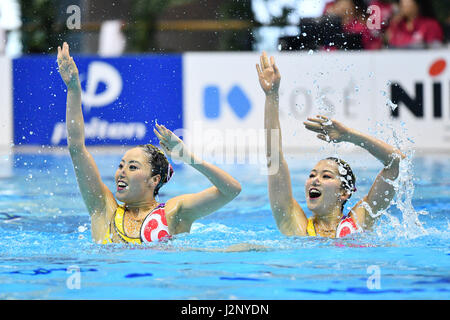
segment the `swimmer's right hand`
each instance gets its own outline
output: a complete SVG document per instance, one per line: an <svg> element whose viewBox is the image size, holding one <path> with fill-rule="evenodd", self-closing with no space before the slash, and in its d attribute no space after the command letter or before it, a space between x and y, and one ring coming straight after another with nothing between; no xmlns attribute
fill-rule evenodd
<svg viewBox="0 0 450 320"><path fill-rule="evenodd" d="M79 81L78 70L76 65L73 59L69 54L69 46L65 41L62 48L58 46L58 54L57 56L58 70L63 80L68 88L79 88Z"/></svg>
<svg viewBox="0 0 450 320"><path fill-rule="evenodd" d="M259 79L260 84L264 92L268 95L275 93L278 93L281 77L280 73L276 65L273 57L270 57L270 62L266 54L267 53L263 52L260 58L260 65L256 64L256 67Z"/></svg>
<svg viewBox="0 0 450 320"><path fill-rule="evenodd" d="M350 142L351 134L351 129L347 127L338 121L333 119L328 119L326 116L318 115L314 118L308 117L307 121L303 122L305 128L311 131L318 133L317 136L320 139L329 142L338 143L344 141Z"/></svg>
<svg viewBox="0 0 450 320"><path fill-rule="evenodd" d="M191 155L187 149L183 141L176 135L172 131L168 129L163 125L160 125L156 123L155 124L154 132L159 140L160 145L164 152L174 160L183 161L188 161L188 163L190 158L191 160Z"/></svg>

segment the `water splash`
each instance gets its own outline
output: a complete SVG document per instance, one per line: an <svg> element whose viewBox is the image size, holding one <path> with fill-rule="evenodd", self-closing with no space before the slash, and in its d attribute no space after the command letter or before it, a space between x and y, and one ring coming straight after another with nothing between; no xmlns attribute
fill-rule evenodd
<svg viewBox="0 0 450 320"><path fill-rule="evenodd" d="M395 128L391 123L378 123L377 125L381 128L380 132L388 133L389 137L386 140L400 150L405 154L405 158L400 161L398 178L393 181L384 180L393 186L396 194L394 198L391 202L401 213L401 220L391 213L389 208L380 213L387 218L389 226L393 228L393 232L396 236L401 238L412 239L426 235L429 235L429 231L419 219L420 215L425 215L429 213L425 210L416 211L412 203L415 188L413 180L414 178L414 170L413 161L415 152L410 144L413 140L408 137L404 122L400 122L400 127ZM376 230L379 234L383 233L381 229Z"/></svg>
<svg viewBox="0 0 450 320"><path fill-rule="evenodd" d="M396 197L393 203L402 213L402 221L400 223L388 215L399 236L405 237L411 239L419 237L424 235L428 235L429 233L420 220L419 216L429 213L426 210L416 211L413 206L412 201L414 194L413 171L414 173L412 159L413 159L414 151L410 150L405 158L400 163L399 176L393 183L396 193Z"/></svg>

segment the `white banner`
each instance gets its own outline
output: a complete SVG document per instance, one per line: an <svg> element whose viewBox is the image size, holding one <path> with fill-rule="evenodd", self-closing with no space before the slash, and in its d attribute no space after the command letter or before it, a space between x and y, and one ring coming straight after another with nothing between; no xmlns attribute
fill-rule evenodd
<svg viewBox="0 0 450 320"><path fill-rule="evenodd" d="M366 133L372 134L388 142L419 149L450 150L450 52L446 50L427 51L336 52L329 53L279 52L273 54L282 76L280 91L280 120L283 138L283 148L300 151L304 148L324 147L324 143L304 128L303 121L317 114L326 115L341 121L346 125ZM239 148L244 146L259 152L264 151L264 94L259 85L255 66L259 61L259 53L186 53L183 62L184 114L185 142L192 147L218 151L235 146ZM346 146L342 149L353 150L353 146Z"/></svg>
<svg viewBox="0 0 450 320"><path fill-rule="evenodd" d="M10 146L12 139L12 76L11 61L8 57L0 56L0 81L1 85L0 87L1 107L2 113L0 117L0 126L1 130L0 141L0 147Z"/></svg>
<svg viewBox="0 0 450 320"><path fill-rule="evenodd" d="M12 140L13 125L12 116L13 118L12 109L12 63L10 59L6 57L0 56L0 93L1 101L0 132L0 177L6 177L12 174L11 148Z"/></svg>

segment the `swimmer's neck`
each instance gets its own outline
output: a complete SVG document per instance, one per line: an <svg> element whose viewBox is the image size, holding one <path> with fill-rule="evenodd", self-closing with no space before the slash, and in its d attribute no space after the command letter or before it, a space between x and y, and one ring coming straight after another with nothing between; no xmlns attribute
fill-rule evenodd
<svg viewBox="0 0 450 320"><path fill-rule="evenodd" d="M314 223L316 230L316 232L321 233L325 233L329 232L330 233L334 233L337 228L338 225L343 216L341 209L337 206L331 211L325 214L320 214L313 212L314 214Z"/></svg>
<svg viewBox="0 0 450 320"><path fill-rule="evenodd" d="M142 218L144 217L159 204L158 203L154 198L151 199L147 199L143 201L136 202L130 203L125 203L124 206L130 216L136 219Z"/></svg>

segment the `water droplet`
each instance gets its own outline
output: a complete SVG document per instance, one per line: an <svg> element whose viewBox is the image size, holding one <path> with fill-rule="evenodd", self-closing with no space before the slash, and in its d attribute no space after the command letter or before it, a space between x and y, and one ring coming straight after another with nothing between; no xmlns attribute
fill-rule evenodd
<svg viewBox="0 0 450 320"><path fill-rule="evenodd" d="M390 107L393 112L397 107L398 105L394 103L389 99L386 101L386 105Z"/></svg>

